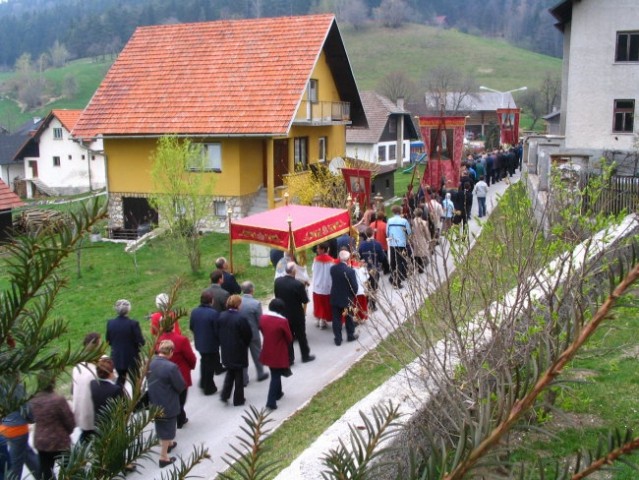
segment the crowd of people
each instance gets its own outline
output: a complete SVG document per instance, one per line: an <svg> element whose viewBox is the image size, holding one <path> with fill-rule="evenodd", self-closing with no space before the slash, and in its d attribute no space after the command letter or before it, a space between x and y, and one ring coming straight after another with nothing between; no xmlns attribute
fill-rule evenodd
<svg viewBox="0 0 639 480"><path fill-rule="evenodd" d="M310 274L291 253L285 252L274 264L273 298L264 312L261 302L254 297L255 287L249 280L238 284L225 258L219 258L210 277L210 285L201 292L199 305L191 310L188 325L198 358L175 313L171 311L169 295L162 293L155 298L157 311L149 316L149 331L155 344L146 379L148 404L160 407L160 415L155 421L155 430L160 443L159 467L166 467L177 460L169 454L176 446L177 431L189 423L185 408L192 372L199 362L199 387L205 396L218 393L215 376L225 374L219 397L223 403L241 407L246 403L245 390L249 383L249 354L254 365L257 382L270 380L265 406L274 411L283 396L282 377L289 377L296 359L294 345L297 341L301 363L315 361L306 334L306 308L312 296L313 314L318 328L327 329L330 323L334 345L358 340L357 326L378 308L377 293L382 275L390 274L391 285L400 290L409 275L423 273L442 237L452 225L461 223L464 229L469 219L474 195L477 199L479 218L487 214L486 198L490 184L509 178L521 164L521 153L516 148L468 157L461 167L459 189L446 188L445 182L437 192L427 185L420 186L417 195L409 195L403 205L394 205L388 218L384 209L368 209L351 231L316 246ZM37 479L53 479L54 461L70 451L72 433L77 426L80 430L79 443L89 442L99 431L99 418L108 410L110 401L127 396L126 381L136 376L145 339L139 322L130 318L131 302L121 298L114 305L116 316L107 322L105 340L110 348L110 356L104 356L95 363L83 363L73 368L73 404L55 391L55 378L40 378L41 391L23 408L3 418L0 424L0 461L6 455L5 467L0 469L0 480L21 478L24 464ZM93 331L84 338L84 349L99 349L102 337ZM35 423L34 452L29 442L29 423ZM25 394L18 388L12 393L18 397Z"/></svg>

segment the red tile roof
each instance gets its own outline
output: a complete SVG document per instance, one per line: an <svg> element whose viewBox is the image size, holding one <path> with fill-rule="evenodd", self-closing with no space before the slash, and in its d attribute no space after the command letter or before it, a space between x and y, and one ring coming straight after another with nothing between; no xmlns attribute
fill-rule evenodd
<svg viewBox="0 0 639 480"><path fill-rule="evenodd" d="M73 129L83 110L54 109L51 113L53 116L57 117L62 124L69 132Z"/></svg>
<svg viewBox="0 0 639 480"><path fill-rule="evenodd" d="M108 73L78 121L72 135L77 137L89 137L97 135L160 135L169 133L218 135L286 134L334 20L331 14L305 16L222 21L142 27L137 29Z"/></svg>
<svg viewBox="0 0 639 480"><path fill-rule="evenodd" d="M25 205L16 194L10 190L10 188L0 179L0 211L7 210L18 207Z"/></svg>

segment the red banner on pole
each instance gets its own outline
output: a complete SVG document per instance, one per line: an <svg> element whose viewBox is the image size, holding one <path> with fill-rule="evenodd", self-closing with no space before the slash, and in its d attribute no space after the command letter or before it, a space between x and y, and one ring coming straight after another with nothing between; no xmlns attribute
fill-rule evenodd
<svg viewBox="0 0 639 480"><path fill-rule="evenodd" d="M500 144L516 145L519 141L519 129L520 113L521 109L517 108L504 108L496 110L500 126Z"/></svg>
<svg viewBox="0 0 639 480"><path fill-rule="evenodd" d="M372 171L370 170L346 168L340 168L345 180L347 190L354 202L358 203L362 211L365 211L370 205L371 177Z"/></svg>

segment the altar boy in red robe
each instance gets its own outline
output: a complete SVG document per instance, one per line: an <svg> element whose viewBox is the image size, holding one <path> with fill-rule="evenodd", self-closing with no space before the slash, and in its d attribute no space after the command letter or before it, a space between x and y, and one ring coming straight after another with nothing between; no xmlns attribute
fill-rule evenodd
<svg viewBox="0 0 639 480"><path fill-rule="evenodd" d="M313 310L313 313L317 320L317 327L323 329L327 328L327 322L332 322L332 312L330 302L330 292L332 283L330 273L330 269L335 263L335 259L329 255L329 244L325 242L318 245L317 250L317 254L313 262L312 269Z"/></svg>

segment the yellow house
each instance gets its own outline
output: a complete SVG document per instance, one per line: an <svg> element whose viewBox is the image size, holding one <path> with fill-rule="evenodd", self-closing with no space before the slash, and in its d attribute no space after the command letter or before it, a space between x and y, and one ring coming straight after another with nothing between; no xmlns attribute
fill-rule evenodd
<svg viewBox="0 0 639 480"><path fill-rule="evenodd" d="M209 163L205 171L192 174L209 175L212 180L211 215L222 218L230 208L234 217L245 216L258 193L265 191L269 209L274 207L283 188L283 175L308 169L310 164L345 154L345 126L366 126L366 118L340 33L333 15L311 15L307 16L223 21L143 27L137 29L108 73L79 119L72 133L75 138L85 141L98 137L103 138L106 160L111 228L131 229L158 218L146 199L153 191L150 175L151 159L159 137L170 134L205 144Z"/></svg>

